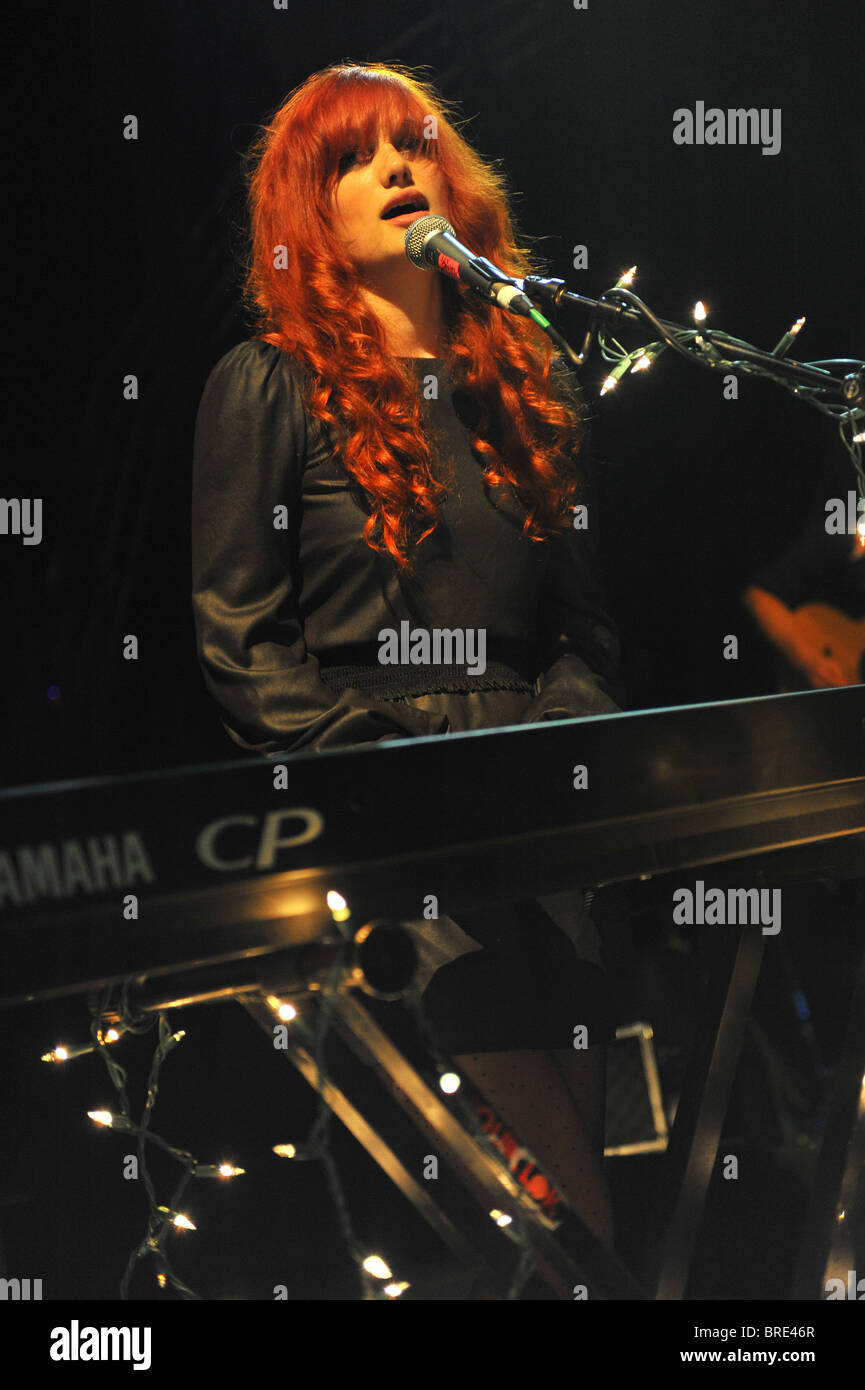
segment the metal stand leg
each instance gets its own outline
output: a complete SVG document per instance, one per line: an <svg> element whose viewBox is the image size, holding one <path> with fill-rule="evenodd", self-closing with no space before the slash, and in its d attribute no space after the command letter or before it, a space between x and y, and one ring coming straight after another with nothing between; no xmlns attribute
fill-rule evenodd
<svg viewBox="0 0 865 1390"><path fill-rule="evenodd" d="M494 1207L513 1216L529 1246L534 1268L557 1298L572 1300L574 1285L585 1284L592 1298L643 1299L647 1296L627 1270L571 1211L567 1228L579 1250L574 1255L547 1229L512 1173L493 1153L472 1136L399 1051L357 998L346 992L334 1002L333 1027L327 1037L329 1085L320 1078L312 1054L289 1035L286 1056L325 1099L333 1111L462 1262L477 1270L484 1266L489 1276L502 1282L507 1236L489 1217ZM427 1147L434 1140L442 1171L432 1199L429 1188L412 1177L424 1150L416 1144L419 1129ZM247 999L239 1002L271 1037L274 1017L265 1004ZM414 1161L404 1163L397 1152L409 1153L414 1145ZM382 1082L387 1106L372 1088ZM459 1183L445 1182L445 1168ZM371 1123L364 1116L377 1111L377 1122ZM349 1098L354 1091L358 1104Z"/></svg>
<svg viewBox="0 0 865 1390"><path fill-rule="evenodd" d="M718 954L707 989L704 1021L694 1041L667 1153L662 1191L647 1256L648 1282L658 1300L681 1300L685 1289L708 1187L716 1160L718 1145L763 954L764 940L758 927L748 926L735 929L718 928Z"/></svg>

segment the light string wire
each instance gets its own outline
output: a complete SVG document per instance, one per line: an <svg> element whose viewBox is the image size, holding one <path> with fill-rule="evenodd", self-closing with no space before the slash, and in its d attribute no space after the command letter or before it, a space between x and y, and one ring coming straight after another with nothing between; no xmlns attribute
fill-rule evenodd
<svg viewBox="0 0 865 1390"><path fill-rule="evenodd" d="M323 1162L347 1248L358 1270L366 1300L390 1299L364 1267L364 1258L355 1235L346 1198L330 1143L329 1124L332 1113L323 1093L334 1084L326 1068L325 1043L331 1027L340 984L345 974L345 960L354 936L347 924L336 920L344 940L325 988L317 997L320 1002L314 1029L310 1030L299 1016L292 1020L290 1026L313 1053L320 1097L319 1112L306 1141L295 1148L294 1159L320 1158ZM428 1052L440 1076L453 1072L453 1065L447 1058L423 1009L420 991L410 989L402 999L414 1018ZM515 1203L516 1233L507 1235L520 1246L520 1258L506 1298L515 1299L534 1271L528 1220L520 1202ZM492 1147L483 1132L479 1118L458 1092L445 1098L459 1111L458 1117L475 1140L491 1154L504 1171L508 1171L500 1155Z"/></svg>
<svg viewBox="0 0 865 1390"><path fill-rule="evenodd" d="M230 1177L244 1172L229 1165L202 1164L189 1152L170 1144L150 1128L159 1088L160 1070L167 1057L186 1035L183 1031L174 1033L166 1013L143 1019L134 1017L129 1005L128 990L131 980L123 984L117 1012L123 1033L142 1034L157 1026L157 1042L151 1062L142 1117L137 1125L131 1118L128 1091L128 1074L111 1054L103 1025L112 992L106 991L90 1024L95 1050L103 1060L120 1101L119 1113L108 1112L108 1127L136 1136L138 1172L146 1193L149 1211L144 1237L130 1255L121 1283L120 1294L122 1300L128 1300L132 1277L139 1262L149 1257L155 1261L159 1285L169 1287L184 1300L202 1301L200 1296L183 1281L173 1268L166 1249L167 1238L175 1227L192 1226L179 1210L180 1202L191 1179L195 1177ZM147 1143L153 1144L178 1162L184 1170L165 1207L159 1203L147 1160ZM103 1112L91 1112L92 1119Z"/></svg>
<svg viewBox="0 0 865 1390"><path fill-rule="evenodd" d="M625 349L603 324L593 322L580 356L584 360L595 335L604 361L615 365L606 380L601 395L613 388L624 375L649 366L668 348L689 362L714 372L735 372L771 380L794 396L836 421L841 442L854 467L860 497L865 500L865 470L862 459L863 426L865 422L865 406L852 406L836 398L839 379L825 368L848 367L850 376L865 369L865 360L845 358L820 359L806 362L797 360L797 364L826 374L826 385L798 383L771 370L767 363L727 355L713 339L713 334L722 332L701 324L692 329L674 329L663 324L643 300L621 283L599 295L598 303L609 303L638 312L655 331L655 340L634 350ZM778 344L776 354L783 358L795 341L798 324ZM753 344L724 332L726 342L752 352L762 351Z"/></svg>
<svg viewBox="0 0 865 1390"><path fill-rule="evenodd" d="M389 1299L364 1267L362 1255L351 1222L348 1203L339 1176L329 1139L329 1123L332 1113L323 1093L333 1084L325 1064L325 1042L331 1026L341 979L345 972L344 960L352 941L347 938L335 963L327 984L317 997L320 1001L315 1028L310 1030L298 1016L288 1025L313 1052L320 1096L319 1113L306 1141L295 1148L294 1160L319 1158L323 1161L347 1248L356 1265L363 1284L365 1299ZM514 1202L515 1232L506 1235L520 1247L519 1260L505 1299L516 1299L534 1272L529 1222L521 1200ZM440 1076L453 1072L453 1066L441 1047L421 1002L421 992L411 988L401 1000L413 1016L429 1055ZM446 1098L464 1127L506 1173L512 1177L502 1158L483 1132L479 1118L458 1090Z"/></svg>
<svg viewBox="0 0 865 1390"><path fill-rule="evenodd" d="M359 1275L364 1301L389 1300L387 1295L381 1292L376 1282L364 1267L364 1259L355 1232L345 1192L341 1182L330 1138L331 1109L326 1097L328 1089L334 1086L326 1067L325 1058L326 1040L331 1028L340 984L346 972L346 958L353 944L347 932L343 930L343 942L325 986L319 995L320 1002L314 1027L311 1031L299 1017L292 1021L291 1028L299 1033L312 1052L316 1070L316 1081L319 1098L318 1112L306 1140L295 1154L295 1158L320 1159L323 1165L345 1244Z"/></svg>
<svg viewBox="0 0 865 1390"><path fill-rule="evenodd" d="M161 1287L168 1287L185 1300L203 1301L179 1276L169 1260L166 1244L179 1215L184 1226L187 1222L178 1209L191 1178L232 1175L243 1170L222 1174L218 1165L202 1165L191 1153L173 1146L150 1128L164 1062L186 1034L173 1032L167 1015L135 1017L128 996L132 978L123 983L116 1013L122 1033L143 1034L157 1026L158 1038L151 1062L143 1111L138 1124L131 1120L127 1072L112 1056L103 1027L113 991L107 989L91 1021L92 1048L70 1049L70 1056L95 1050L103 1060L119 1099L119 1111L109 1114L109 1126L122 1133L136 1135L138 1170L144 1184L149 1210L145 1235L130 1255L121 1284L121 1299L128 1300L132 1277L139 1262L152 1257ZM289 1025L313 1056L319 1100L318 1111L305 1142L292 1147L295 1160L321 1159L347 1251L357 1270L365 1300L393 1300L364 1266L365 1257L356 1235L344 1186L341 1182L330 1136L331 1108L326 1098L329 1088L336 1088L326 1065L326 1045L352 945L351 931L339 922L344 939L326 983L316 995L316 1018L311 1028L298 1014ZM533 1252L527 1209L530 1199L521 1195L512 1204L514 1229L505 1236L519 1247L519 1255L505 1299L516 1300L534 1273ZM402 998L412 1017L438 1076L454 1072L422 1004L422 992L414 986ZM512 1175L503 1158L484 1133L479 1116L458 1089L444 1099L466 1130L511 1180ZM147 1145L151 1143L177 1161L184 1170L166 1206L160 1205L147 1161Z"/></svg>

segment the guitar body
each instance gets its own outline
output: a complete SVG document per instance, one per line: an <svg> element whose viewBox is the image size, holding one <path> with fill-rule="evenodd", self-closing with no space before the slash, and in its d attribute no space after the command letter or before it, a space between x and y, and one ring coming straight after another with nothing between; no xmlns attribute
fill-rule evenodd
<svg viewBox="0 0 865 1390"><path fill-rule="evenodd" d="M854 620L826 603L809 603L793 611L793 626L803 640L837 662L843 672L845 685L861 684L865 678L865 617ZM783 660L780 664L779 681L782 693L809 688L808 678L804 673Z"/></svg>

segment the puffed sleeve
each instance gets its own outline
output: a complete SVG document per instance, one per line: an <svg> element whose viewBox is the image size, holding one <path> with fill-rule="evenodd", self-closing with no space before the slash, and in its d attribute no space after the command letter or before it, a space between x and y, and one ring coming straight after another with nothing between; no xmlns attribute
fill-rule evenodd
<svg viewBox="0 0 865 1390"><path fill-rule="evenodd" d="M594 501L591 457L587 426L579 457L584 479L581 500L587 509L588 527L554 535L548 542L550 549L537 619L537 647L539 662L538 692L524 713L523 723L621 712L625 696L620 670L620 647L616 627L605 610L597 545L597 508ZM581 409L579 387L571 373L560 367L557 378L570 403Z"/></svg>
<svg viewBox="0 0 865 1390"><path fill-rule="evenodd" d="M238 345L217 363L206 382L196 421L193 466L192 527L192 597L198 656L207 686L229 736L242 748L263 753L340 747L390 738L401 738L446 732L448 720L406 705L389 703L350 689L338 694L321 681L317 658L307 650L297 606L292 554L295 548L307 422L297 377L285 353L268 344L254 340ZM288 530L274 527L274 508L283 505L289 509Z"/></svg>

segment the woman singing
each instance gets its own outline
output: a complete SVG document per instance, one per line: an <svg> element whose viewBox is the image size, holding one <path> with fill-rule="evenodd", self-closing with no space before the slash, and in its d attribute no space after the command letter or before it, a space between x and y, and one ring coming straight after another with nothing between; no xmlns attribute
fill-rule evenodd
<svg viewBox="0 0 865 1390"><path fill-rule="evenodd" d="M617 712L618 639L600 603L590 529L575 529L572 509L589 497L578 387L538 328L480 300L452 281L411 265L404 248L407 227L429 212L447 217L461 241L514 277L530 272L529 256L516 245L503 178L468 145L433 88L401 66L343 64L315 73L281 105L254 146L249 180L251 241L246 288L256 334L219 360L206 383L196 426L193 511L193 599L200 662L225 728L237 745L269 755ZM614 1034L597 933L575 892L464 913L425 924L428 982L422 1003L444 1047L557 1182L572 1205L608 1244L612 1225L602 1168L604 1045ZM484 633L485 660L460 664L382 664L382 640L405 621L417 629ZM574 1029L588 1027L589 1048L575 1050ZM516 825L521 813L518 787L512 805Z"/></svg>

